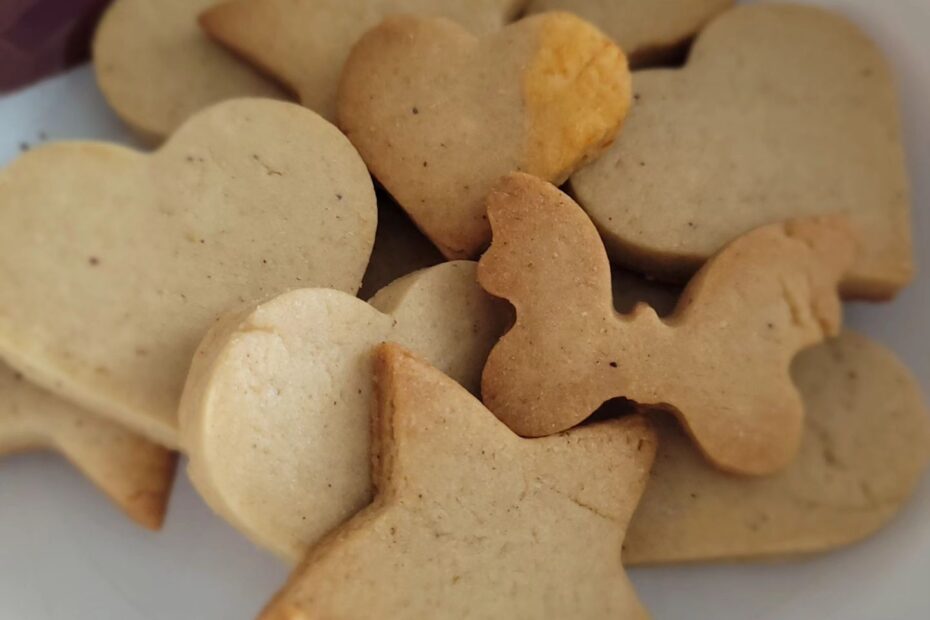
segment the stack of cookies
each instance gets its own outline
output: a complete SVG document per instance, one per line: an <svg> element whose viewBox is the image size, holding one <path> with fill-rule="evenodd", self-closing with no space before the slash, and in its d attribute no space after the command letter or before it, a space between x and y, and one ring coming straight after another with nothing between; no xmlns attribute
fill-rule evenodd
<svg viewBox="0 0 930 620"><path fill-rule="evenodd" d="M190 480L213 510L252 541L297 567L261 615L264 620L328 618L647 618L623 565L789 557L848 546L886 525L908 499L930 461L930 418L914 377L887 349L842 327L843 299L889 300L910 282L913 272L908 191L892 77L876 46L843 17L817 9L775 3L733 7L730 0L357 0L117 0L105 14L93 41L96 78L112 109L157 148L146 153L102 143L59 143L31 150L0 173L0 453L43 447L59 450L140 525L158 529L165 516L178 451L188 457Z"/></svg>

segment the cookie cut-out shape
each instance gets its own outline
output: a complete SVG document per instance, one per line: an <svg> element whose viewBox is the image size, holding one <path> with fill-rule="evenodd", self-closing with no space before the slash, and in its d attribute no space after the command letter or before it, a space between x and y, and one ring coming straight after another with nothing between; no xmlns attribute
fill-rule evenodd
<svg viewBox="0 0 930 620"><path fill-rule="evenodd" d="M449 262L409 275L381 290L368 304L342 292L322 289L297 290L278 297L247 312L224 319L208 335L195 356L181 408L183 446L190 459L189 475L208 505L257 544L296 563L311 545L366 505L371 499L369 446L373 352L378 344L388 339L405 344L476 394L486 356L511 319L506 304L487 295L476 282L476 263Z"/></svg>
<svg viewBox="0 0 930 620"><path fill-rule="evenodd" d="M528 7L530 13L558 10L570 11L598 26L625 51L633 67L660 61L680 52L687 42L711 19L734 4L734 0L531 0Z"/></svg>
<svg viewBox="0 0 930 620"><path fill-rule="evenodd" d="M609 262L596 230L579 206L553 186L528 175L514 174L501 180L488 197L488 211L495 239L479 265L479 281L486 291L510 301L516 309L516 324L492 350L482 376L482 394L487 407L521 436L544 436L575 426L606 401L621 396L643 405L663 406L675 412L706 456L719 468L747 474L765 474L785 466L796 452L803 422L803 406L788 372L794 354L838 332L842 319L836 284L853 259L854 243L846 221L839 217L810 218L762 227L739 238L714 257L689 283L675 312L664 320L645 304L622 316L613 309Z"/></svg>
<svg viewBox="0 0 930 620"><path fill-rule="evenodd" d="M855 333L847 332L798 355L792 372L807 412L800 450L788 468L772 476L749 480L727 475L708 465L673 420L658 422L660 446L650 483L631 524L625 544L624 559L629 565L790 556L825 551L857 542L879 530L897 514L911 496L930 460L930 418L917 384L906 368L886 349Z"/></svg>
<svg viewBox="0 0 930 620"><path fill-rule="evenodd" d="M353 293L358 289L371 250L376 223L376 203L370 176L353 147L335 127L299 105L267 100L234 100L211 108L192 119L153 156L103 143L62 143L31 150L0 172L0 355L34 382L96 413L108 416L169 447L177 446L177 408L190 360L204 334L220 314L297 287L325 286Z"/></svg>
<svg viewBox="0 0 930 620"><path fill-rule="evenodd" d="M196 113L212 105L232 98L255 97L287 98L282 89L205 36L197 24L197 15L220 0L116 0L104 15L94 37L94 66L99 87L112 108L127 124L151 142L160 142Z"/></svg>
<svg viewBox="0 0 930 620"><path fill-rule="evenodd" d="M391 15L406 14L449 18L477 36L495 32L515 17L523 0L347 0L233 0L220 3L202 13L201 22L204 30L218 42L280 81L296 93L303 104L331 120L335 119L338 83L346 60L352 47L364 33Z"/></svg>
<svg viewBox="0 0 930 620"><path fill-rule="evenodd" d="M903 364L885 347L847 329L837 336L798 354L790 368L806 410L800 449L794 460L782 472L763 478L746 479L721 472L706 462L672 416L652 417L660 437L657 456L646 491L630 525L624 545L624 562L629 565L782 557L825 551L857 542L884 527L908 501L930 460L930 417L917 381ZM615 304L622 312L645 300L662 316L673 312L681 290L624 272L614 273Z"/></svg>
<svg viewBox="0 0 930 620"><path fill-rule="evenodd" d="M162 526L173 482L176 457L171 451L152 443L114 423L86 412L29 383L22 375L0 362L0 456L26 451L53 450L62 454L120 508L133 521L146 528L156 530Z"/></svg>
<svg viewBox="0 0 930 620"><path fill-rule="evenodd" d="M597 618L648 618L622 568L620 554L624 532L645 484L655 450L655 434L640 416L602 422L543 439L527 440L514 435L461 386L394 344L385 345L378 351L378 405L373 426L376 440L372 471L378 491L373 503L316 547L261 616L262 620L309 618Z"/></svg>
<svg viewBox="0 0 930 620"><path fill-rule="evenodd" d="M725 244L755 227L792 218L838 212L847 214L861 241L860 252L841 289L844 296L874 299L889 298L911 280L913 268L908 189L893 79L885 60L872 42L846 19L816 8L762 3L737 7L712 22L699 36L683 69L638 72L635 85L635 103L620 139L599 160L572 176L571 191L595 222L613 259L643 272L675 280L684 280Z"/></svg>
<svg viewBox="0 0 930 620"><path fill-rule="evenodd" d="M548 13L521 20L490 36L480 39L448 20L406 16L387 19L360 39L346 63L339 94L339 123L379 181L448 259L475 257L491 239L483 201L494 182L507 172L524 171L558 184L609 145L619 129L630 103L630 77L622 51L595 27L568 13Z"/></svg>

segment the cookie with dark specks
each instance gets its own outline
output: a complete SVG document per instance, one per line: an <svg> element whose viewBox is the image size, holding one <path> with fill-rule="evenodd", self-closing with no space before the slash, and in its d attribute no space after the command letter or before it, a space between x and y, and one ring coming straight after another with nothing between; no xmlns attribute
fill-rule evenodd
<svg viewBox="0 0 930 620"><path fill-rule="evenodd" d="M105 143L79 142L49 144L24 154L0 172L0 356L37 384L172 448L177 445L177 408L191 358L205 332L221 314L294 288L323 285L353 294L358 290L373 244L377 212L372 180L356 151L335 126L300 105L264 99L238 99L213 106L190 119L158 151L149 154Z"/></svg>
<svg viewBox="0 0 930 620"><path fill-rule="evenodd" d="M363 36L348 58L339 91L338 121L375 176L447 258L472 258L482 251L491 238L483 201L492 184L502 175L520 170L559 184L614 140L630 103L630 78L624 55L603 33L579 18L564 12L535 15L510 25L498 33L480 39L450 20L408 16L389 18Z"/></svg>
<svg viewBox="0 0 930 620"><path fill-rule="evenodd" d="M843 281L842 294L847 297L882 299L891 297L911 280L913 272L909 193L899 125L898 106L891 70L880 51L856 26L840 16L812 7L761 3L737 7L716 19L698 36L684 68L637 72L634 105L620 140L596 162L572 176L570 190L595 222L613 259L640 272L683 282L727 243L758 226L799 217L839 213L847 215L862 245L855 263Z"/></svg>
<svg viewBox="0 0 930 620"><path fill-rule="evenodd" d="M661 406L675 413L703 453L719 468L746 474L767 474L786 466L796 453L803 423L803 404L789 373L791 360L799 351L837 333L842 322L837 283L853 260L855 243L844 218L808 218L760 227L724 247L690 282L673 314L661 319L650 306L640 305L627 314L618 314L613 308L609 261L594 225L575 202L550 184L522 173L502 178L488 197L488 209L495 240L479 262L479 282L489 293L509 300L516 309L516 324L493 348L482 375L482 397L490 410L522 436L542 436L574 427L610 398L624 397L643 405Z"/></svg>
<svg viewBox="0 0 930 620"><path fill-rule="evenodd" d="M397 620L428 618L539 619L643 619L648 617L621 565L620 551L625 529L642 492L656 448L654 432L640 416L602 422L543 439L527 440L514 435L461 386L399 347L388 343L380 348L377 365L378 405L373 423L375 439L372 468L377 494L373 503L312 550L286 586L261 614L262 620L292 620L316 618L389 618Z"/></svg>

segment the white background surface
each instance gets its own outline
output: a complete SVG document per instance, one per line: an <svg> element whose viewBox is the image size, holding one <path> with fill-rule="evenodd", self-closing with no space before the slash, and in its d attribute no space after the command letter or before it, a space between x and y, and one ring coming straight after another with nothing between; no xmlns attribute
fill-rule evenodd
<svg viewBox="0 0 930 620"><path fill-rule="evenodd" d="M256 549L210 513L191 488L181 467L165 529L157 534L145 532L127 521L70 466L52 455L35 454L5 459L0 466L0 620L74 620L251 619L284 581L289 570L272 557ZM657 619L773 620L777 619L922 620L930 619L930 477L926 477L915 498L891 526L863 544L828 555L782 564L702 566L632 570L631 575L647 605ZM844 12L874 37L887 54L898 78L913 194L915 236L919 273L916 282L892 304L876 306L857 305L848 308L847 323L887 344L907 362L930 394L930 251L924 243L930 239L930 0L836 0L815 2ZM0 100L0 165L17 156L22 142L33 144L45 140L92 138L131 142L128 132L110 115L86 68Z"/></svg>

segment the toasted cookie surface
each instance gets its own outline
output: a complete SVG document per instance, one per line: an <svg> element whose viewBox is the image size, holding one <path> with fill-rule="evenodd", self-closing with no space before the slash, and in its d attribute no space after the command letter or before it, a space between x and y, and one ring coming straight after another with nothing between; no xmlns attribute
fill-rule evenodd
<svg viewBox="0 0 930 620"><path fill-rule="evenodd" d="M299 96L302 103L329 119L335 119L337 90L343 66L352 47L364 33L389 16L404 14L449 18L476 35L495 32L513 18L522 4L521 0L355 0L230 0L205 11L201 19L204 30L218 42L279 80Z"/></svg>
<svg viewBox="0 0 930 620"><path fill-rule="evenodd" d="M459 618L644 618L648 617L625 574L618 554L625 530L643 488L655 450L654 432L638 417L599 423L545 439L527 440L515 436L462 387L395 345L384 345L378 355L378 404L374 427L373 477L379 493L373 503L314 549L261 617L265 620L322 617Z"/></svg>
<svg viewBox="0 0 930 620"><path fill-rule="evenodd" d="M62 454L136 523L150 529L160 528L164 518L173 482L176 457L171 451L148 441L113 422L100 418L62 400L31 384L19 373L0 362L0 456L23 451L52 450Z"/></svg>
<svg viewBox="0 0 930 620"><path fill-rule="evenodd" d="M659 61L677 52L711 19L734 4L734 0L530 0L528 10L532 13L556 10L562 10L574 13L596 25L615 41L627 54L633 66Z"/></svg>
<svg viewBox="0 0 930 620"><path fill-rule="evenodd" d="M358 288L371 250L376 222L375 196L368 172L355 151L335 127L298 105L267 100L234 100L209 109L188 122L163 148L151 156L101 143L63 143L32 150L0 172L0 356L38 384L170 446L177 445L177 405L193 352L205 332L221 313L300 286L326 286L354 293Z"/></svg>
<svg viewBox="0 0 930 620"><path fill-rule="evenodd" d="M116 0L107 11L96 32L94 42L94 65L98 83L109 104L126 123L152 142L160 142L196 113L209 106L231 98L244 97L262 97L285 98L285 94L278 86L213 42L200 31L197 21L198 13L216 4L218 0Z"/></svg>
<svg viewBox="0 0 930 620"><path fill-rule="evenodd" d="M339 92L339 122L376 177L447 258L468 258L477 255L491 238L483 201L494 180L518 169L558 183L612 142L630 105L630 79L623 53L601 32L577 17L564 13L549 13L521 20L490 36L479 39L451 21L407 16L387 19L360 39L347 61Z"/></svg>
<svg viewBox="0 0 930 620"><path fill-rule="evenodd" d="M853 258L854 241L843 218L812 218L762 227L737 239L712 259L689 283L675 312L664 320L645 304L622 316L613 309L609 263L595 228L577 204L553 186L528 175L514 174L501 180L489 196L488 209L495 240L480 261L479 281L489 293L509 300L516 309L516 324L493 349L482 376L482 393L486 406L519 434L538 437L573 427L610 398L625 397L643 405L661 405L675 412L706 456L721 469L750 474L766 474L788 464L796 452L803 420L803 405L788 372L794 354L838 331L842 319L836 285Z"/></svg>
<svg viewBox="0 0 930 620"><path fill-rule="evenodd" d="M789 556L825 551L859 541L887 524L909 499L930 459L930 417L917 383L906 368L886 349L862 336L848 331L799 355L791 369L806 409L805 427L797 457L784 470L772 476L751 480L725 475L707 464L672 419L657 421L660 446L650 483L628 531L624 554L626 563L641 564Z"/></svg>
<svg viewBox="0 0 930 620"><path fill-rule="evenodd" d="M844 18L815 8L790 5L762 4L737 7L715 20L698 37L684 69L647 71L636 74L635 103L622 137L602 158L573 176L570 189L595 222L615 260L653 275L683 280L726 243L757 226L794 217L834 213L847 214L861 238L860 254L844 282L844 295L868 298L889 298L910 280L913 271L908 190L893 80L883 56L867 37Z"/></svg>
<svg viewBox="0 0 930 620"><path fill-rule="evenodd" d="M292 291L241 315L227 317L207 336L195 357L181 407L183 445L190 458L190 475L195 485L213 509L257 543L291 561L297 561L311 545L371 501L369 438L374 348L384 340L401 341L476 393L481 371L489 349L504 330L509 316L505 305L484 293L476 283L474 262L450 262L417 272L390 284L372 299L371 305L339 291L316 289Z"/></svg>

